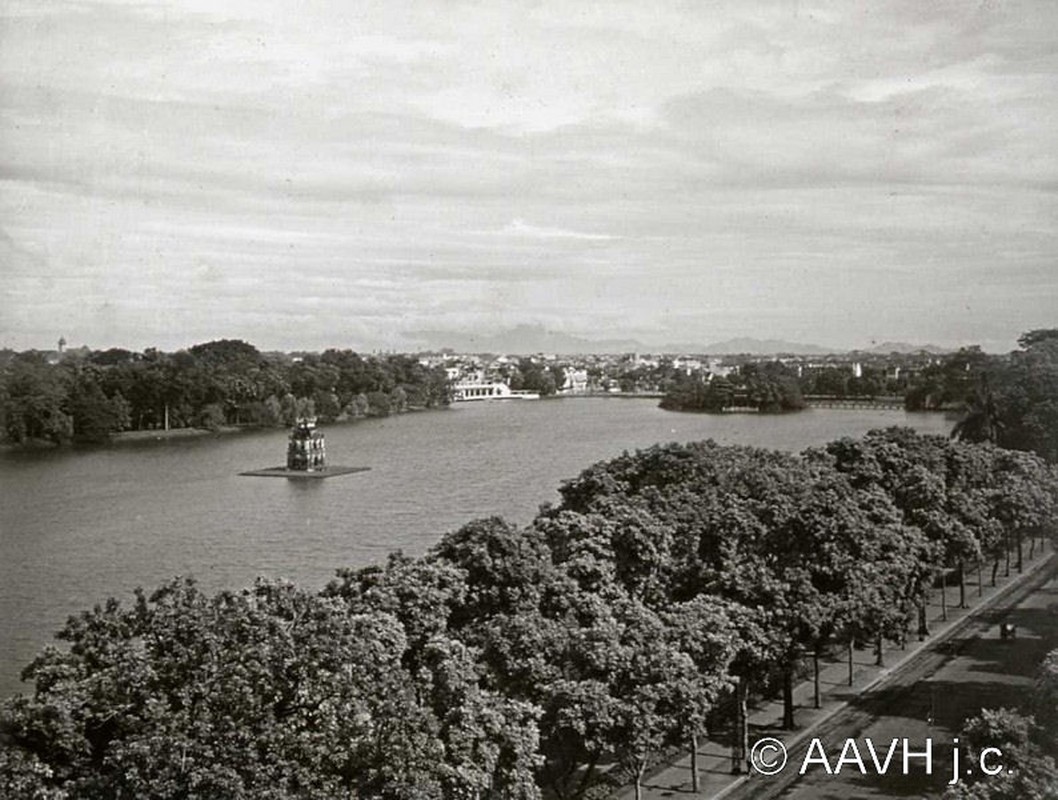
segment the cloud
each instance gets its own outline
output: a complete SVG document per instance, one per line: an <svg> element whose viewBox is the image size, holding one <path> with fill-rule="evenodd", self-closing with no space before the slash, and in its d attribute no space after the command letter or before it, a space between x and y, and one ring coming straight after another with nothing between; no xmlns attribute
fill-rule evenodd
<svg viewBox="0 0 1058 800"><path fill-rule="evenodd" d="M520 219L514 219L503 228L502 234L523 237L549 239L569 239L593 241L607 241L616 238L609 235L588 233L549 227L541 227L529 224Z"/></svg>
<svg viewBox="0 0 1058 800"><path fill-rule="evenodd" d="M1058 7L1029 0L1001 4L804 2L797 4L721 2L700 6L546 3L414 3L254 0L168 0L32 3L15 0L0 10L0 212L9 239L0 241L0 313L8 340L28 346L61 318L68 339L133 346L185 344L198 333L247 338L271 348L322 342L341 326L343 336L396 341L403 331L485 323L562 323L612 338L633 326L670 340L754 334L840 343L854 321L878 337L957 343L979 331L993 339L1052 322L1055 292L1058 85L1053 44ZM989 296L971 305L980 321L948 301L952 292L987 283ZM47 321L22 310L28 296L47 310Z"/></svg>

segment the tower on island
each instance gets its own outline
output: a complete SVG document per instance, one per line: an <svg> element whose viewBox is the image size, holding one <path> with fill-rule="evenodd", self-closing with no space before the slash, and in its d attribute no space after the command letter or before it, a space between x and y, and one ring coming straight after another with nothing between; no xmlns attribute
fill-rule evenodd
<svg viewBox="0 0 1058 800"><path fill-rule="evenodd" d="M370 467L358 466L326 465L324 435L316 429L316 417L298 418L290 433L288 441L286 465L246 471L238 473L245 476L278 477L301 481L323 479L368 471Z"/></svg>
<svg viewBox="0 0 1058 800"><path fill-rule="evenodd" d="M316 417L298 418L290 435L287 452L287 470L303 472L313 472L326 470L324 434L316 429Z"/></svg>

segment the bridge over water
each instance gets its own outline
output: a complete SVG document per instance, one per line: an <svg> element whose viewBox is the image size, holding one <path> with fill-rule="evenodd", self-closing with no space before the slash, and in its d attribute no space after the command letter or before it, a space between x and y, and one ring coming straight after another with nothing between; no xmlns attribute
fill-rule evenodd
<svg viewBox="0 0 1058 800"><path fill-rule="evenodd" d="M905 408L904 398L896 396L854 397L843 397L824 395L805 395L803 399L809 407L828 408L882 409L892 409L901 410Z"/></svg>

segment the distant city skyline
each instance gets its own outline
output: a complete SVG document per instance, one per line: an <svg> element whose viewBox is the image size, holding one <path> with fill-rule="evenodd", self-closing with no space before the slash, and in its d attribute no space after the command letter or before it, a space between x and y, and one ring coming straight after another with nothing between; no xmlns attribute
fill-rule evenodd
<svg viewBox="0 0 1058 800"><path fill-rule="evenodd" d="M889 341L1009 351L1022 331L1058 324L1058 5L1038 0L991 3L842 2L663 4L282 2L278 0L10 0L0 11L0 347L52 349L61 335L70 346L178 349L217 338L242 338L263 350L410 349L532 326L577 339L704 344L739 337L777 339L843 350Z"/></svg>
<svg viewBox="0 0 1058 800"><path fill-rule="evenodd" d="M526 326L490 332L450 333L429 331L413 332L411 342L401 349L383 348L359 348L348 343L333 343L320 348L284 347L257 347L257 342L247 342L263 352L317 352L328 349L380 352L438 353L443 351L461 354L533 355L540 354L572 355L685 354L731 355L746 354L758 355L789 354L810 357L816 355L846 355L856 353L868 353L877 355L927 353L938 355L955 352L958 348L943 348L930 343L897 342L889 340L846 347L829 347L807 342L741 337L718 341L648 343L632 339L592 339L550 331L540 326ZM45 352L100 351L110 348L87 343L72 346L61 338L55 345L29 349ZM185 350L204 341L169 347L148 346L163 351ZM111 347L137 352L148 349L117 345ZM230 339L239 337L216 337Z"/></svg>

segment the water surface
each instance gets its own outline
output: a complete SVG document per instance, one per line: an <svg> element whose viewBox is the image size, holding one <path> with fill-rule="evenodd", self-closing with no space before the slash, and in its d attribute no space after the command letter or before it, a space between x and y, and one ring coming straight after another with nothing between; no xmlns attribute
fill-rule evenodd
<svg viewBox="0 0 1058 800"><path fill-rule="evenodd" d="M70 614L113 596L125 598L135 586L154 587L175 575L192 575L208 590L243 587L259 575L291 578L311 588L322 587L338 567L374 564L395 548L419 555L446 533L477 517L499 515L526 524L542 503L556 501L558 484L596 461L659 442L713 439L722 444L745 444L793 450L889 425L909 425L926 432L946 433L951 425L943 416L880 410L817 409L783 416L682 414L660 410L656 400L598 398L461 404L449 409L324 427L330 463L371 466L371 471L317 481L238 476L239 471L280 465L285 457L286 432L274 430L222 436L127 443L100 448L0 454L0 698L19 690L18 673Z"/></svg>

